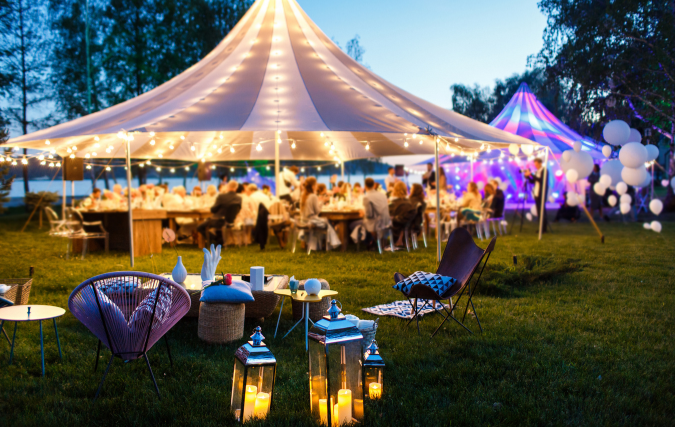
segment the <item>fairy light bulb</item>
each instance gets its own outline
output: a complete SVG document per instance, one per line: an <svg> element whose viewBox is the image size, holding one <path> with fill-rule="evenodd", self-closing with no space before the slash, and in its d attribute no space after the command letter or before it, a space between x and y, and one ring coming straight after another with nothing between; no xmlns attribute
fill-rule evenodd
<svg viewBox="0 0 675 427"><path fill-rule="evenodd" d="M283 143L282 142L282 141L279 137L277 140L278 145L279 144Z"/></svg>
<svg viewBox="0 0 675 427"><path fill-rule="evenodd" d="M154 139L150 141L150 145L154 146L156 142L155 141Z"/></svg>
<svg viewBox="0 0 675 427"><path fill-rule="evenodd" d="M152 131L149 133L150 137L154 137L155 136L155 132L153 131Z"/></svg>
<svg viewBox="0 0 675 427"><path fill-rule="evenodd" d="M171 173L175 173L175 169L173 168L171 168L170 171Z"/></svg>
<svg viewBox="0 0 675 427"><path fill-rule="evenodd" d="M98 136L95 136L94 139L95 141L99 141L100 140Z"/></svg>
<svg viewBox="0 0 675 427"><path fill-rule="evenodd" d="M185 169L187 171L191 170L190 169L189 166L186 166Z"/></svg>
<svg viewBox="0 0 675 427"><path fill-rule="evenodd" d="M294 149L296 148L296 145L294 141L291 145L291 148Z"/></svg>
<svg viewBox="0 0 675 427"><path fill-rule="evenodd" d="M408 147L409 145L407 141L404 142L404 147Z"/></svg>
<svg viewBox="0 0 675 427"><path fill-rule="evenodd" d="M45 143L45 145L50 145L50 141L48 140L46 140Z"/></svg>
<svg viewBox="0 0 675 427"><path fill-rule="evenodd" d="M234 147L230 147L230 152L232 153L236 152L235 151Z"/></svg>
<svg viewBox="0 0 675 427"><path fill-rule="evenodd" d="M195 151L196 149L196 147L194 146L192 146L190 147L191 151Z"/></svg>
<svg viewBox="0 0 675 427"><path fill-rule="evenodd" d="M368 142L365 147L366 150L370 150L370 146Z"/></svg>
<svg viewBox="0 0 675 427"><path fill-rule="evenodd" d="M318 166L317 169L319 171L321 171L322 167L321 169L321 166Z"/></svg>
<svg viewBox="0 0 675 427"><path fill-rule="evenodd" d="M185 140L185 136L182 136L181 134L180 138L181 140Z"/></svg>
<svg viewBox="0 0 675 427"><path fill-rule="evenodd" d="M170 145L169 148L172 150L175 148L174 145Z"/></svg>
<svg viewBox="0 0 675 427"><path fill-rule="evenodd" d="M232 166L230 169L231 172L234 172L234 168Z"/></svg>
<svg viewBox="0 0 675 427"><path fill-rule="evenodd" d="M256 151L260 152L262 149L262 147L259 142L256 147Z"/></svg>

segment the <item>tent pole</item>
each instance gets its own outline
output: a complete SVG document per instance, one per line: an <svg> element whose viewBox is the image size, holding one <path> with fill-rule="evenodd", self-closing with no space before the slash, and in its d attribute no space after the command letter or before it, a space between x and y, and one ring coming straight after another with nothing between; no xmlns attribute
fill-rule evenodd
<svg viewBox="0 0 675 427"><path fill-rule="evenodd" d="M130 248L130 265L133 269L134 265L134 260L133 221L132 198L131 194L132 188L131 174L130 151L130 141L128 138L126 141L126 158L127 174L128 201L127 199L128 205L129 236Z"/></svg>
<svg viewBox="0 0 675 427"><path fill-rule="evenodd" d="M440 265L441 259L441 229L440 206L440 198L439 177L440 173L439 164L439 141L438 136L435 140L435 173L436 195L436 228L437 250L437 265Z"/></svg>
<svg viewBox="0 0 675 427"><path fill-rule="evenodd" d="M274 140L275 154L274 164L275 176L275 193L278 197L279 195L280 181L280 168L279 149L279 145L280 144L275 141Z"/></svg>
<svg viewBox="0 0 675 427"><path fill-rule="evenodd" d="M470 160L470 168L471 180L473 183L474 179L474 160L473 155Z"/></svg>
<svg viewBox="0 0 675 427"><path fill-rule="evenodd" d="M542 239L543 228L544 222L544 218L546 214L545 207L547 194L543 191L548 189L548 178L547 174L548 168L548 154L549 150L547 146L545 151L544 168L542 183L540 186L541 204L539 213L540 219L538 240Z"/></svg>
<svg viewBox="0 0 675 427"><path fill-rule="evenodd" d="M71 181L71 207L73 207L74 209L75 203L75 185L74 181Z"/></svg>
<svg viewBox="0 0 675 427"><path fill-rule="evenodd" d="M62 219L65 220L66 218L65 214L66 210L66 203L67 205L66 194L67 189L66 186L66 182L64 172L64 167L62 162L61 174L62 172L62 184L63 188L62 195L63 200L62 201Z"/></svg>
<svg viewBox="0 0 675 427"><path fill-rule="evenodd" d="M341 167L341 179L344 183L344 162L341 161L340 163Z"/></svg>

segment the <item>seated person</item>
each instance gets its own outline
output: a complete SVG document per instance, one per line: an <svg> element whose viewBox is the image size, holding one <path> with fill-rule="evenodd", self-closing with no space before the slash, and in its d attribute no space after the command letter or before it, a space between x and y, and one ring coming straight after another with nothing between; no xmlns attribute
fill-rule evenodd
<svg viewBox="0 0 675 427"><path fill-rule="evenodd" d="M499 183L494 179L490 181L490 185L494 191L491 204L489 208L493 211L491 215L494 218L503 218L504 214L505 199L503 191L499 187Z"/></svg>
<svg viewBox="0 0 675 427"><path fill-rule="evenodd" d="M571 206L567 204L567 192L565 192L564 195L565 200L557 212L554 222L559 222L561 219L570 221L571 222L576 222L580 217L580 211L578 206Z"/></svg>
<svg viewBox="0 0 675 427"><path fill-rule="evenodd" d="M274 203L274 199L265 194L264 192L259 190L256 184L249 184L247 187L248 196L255 208L256 215L260 204L263 204L267 209Z"/></svg>
<svg viewBox="0 0 675 427"><path fill-rule="evenodd" d="M408 222L412 220L416 214L416 210L407 197L407 189L405 183L399 181L394 186L389 205L389 213L392 220L392 230L397 241L396 246L402 246L404 234L403 231Z"/></svg>
<svg viewBox="0 0 675 427"><path fill-rule="evenodd" d="M216 199L218 195L218 190L215 185L209 185L205 194L202 195L198 203L198 208L203 208L210 209L215 203Z"/></svg>
<svg viewBox="0 0 675 427"><path fill-rule="evenodd" d="M120 200L124 199L124 194L122 188L123 187L119 184L117 183L113 185L113 190L112 192L114 197Z"/></svg>
<svg viewBox="0 0 675 427"><path fill-rule="evenodd" d="M269 185L263 185L262 188L262 192L267 196L271 198L274 197L271 191L271 189Z"/></svg>
<svg viewBox="0 0 675 427"><path fill-rule="evenodd" d="M328 204L330 200L330 196L327 189L326 185L322 183L319 183L316 190L317 196L319 200L322 205Z"/></svg>
<svg viewBox="0 0 675 427"><path fill-rule="evenodd" d="M411 204L415 207L424 202L425 200L424 190L422 185L418 183L414 183L411 188L411 192L409 198Z"/></svg>
<svg viewBox="0 0 675 427"><path fill-rule="evenodd" d="M354 184L352 192L352 202L353 204L358 206L362 206L363 202L364 192L362 187L360 183L359 184L358 182Z"/></svg>
<svg viewBox="0 0 675 427"><path fill-rule="evenodd" d="M365 193L363 196L363 209L364 219L353 221L350 225L350 232L359 226L363 225L367 232L366 237L366 246L371 247L375 242L374 238L377 238L377 234L391 225L391 219L389 213L388 201L385 194L376 190L373 178L366 178L365 183Z"/></svg>
<svg viewBox="0 0 675 427"><path fill-rule="evenodd" d="M202 197L203 194L202 191L201 187L197 186L195 186L191 194L191 197L196 198ZM214 188L215 190L215 187Z"/></svg>
<svg viewBox="0 0 675 427"><path fill-rule="evenodd" d="M244 226L254 225L257 216L258 206L255 202L251 200L247 189L248 185L240 184L239 185L236 191L242 201L241 208L235 220L235 227L240 228Z"/></svg>
<svg viewBox="0 0 675 427"><path fill-rule="evenodd" d="M239 185L236 181L232 180L222 187L225 191L220 193L216 199L215 204L211 207L212 217L201 224L197 227L197 231L205 237L208 229L213 228L221 229L226 224L233 224L241 208L242 203L242 199L236 192Z"/></svg>
<svg viewBox="0 0 675 427"><path fill-rule="evenodd" d="M459 210L460 217L469 221L480 221L482 199L475 182L469 182L467 189L463 194L460 203L460 212Z"/></svg>
<svg viewBox="0 0 675 427"><path fill-rule="evenodd" d="M93 188L93 190L91 194L88 198L83 201L83 206L88 209L94 210L99 209L102 195L101 189L97 188Z"/></svg>
<svg viewBox="0 0 675 427"><path fill-rule="evenodd" d="M316 219L318 219L321 212L321 204L316 194L315 193L317 185L316 178L310 177L305 180L303 187L303 193L300 200L300 208L301 218L305 221Z"/></svg>

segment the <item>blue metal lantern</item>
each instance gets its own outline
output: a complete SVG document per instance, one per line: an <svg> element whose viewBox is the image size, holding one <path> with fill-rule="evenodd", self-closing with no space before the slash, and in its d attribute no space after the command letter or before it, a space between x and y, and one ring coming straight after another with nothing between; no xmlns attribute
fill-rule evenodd
<svg viewBox="0 0 675 427"><path fill-rule="evenodd" d="M363 369L363 393L371 399L378 399L382 397L383 389L383 373L385 364L379 353L379 350L376 341L373 339L364 356Z"/></svg>

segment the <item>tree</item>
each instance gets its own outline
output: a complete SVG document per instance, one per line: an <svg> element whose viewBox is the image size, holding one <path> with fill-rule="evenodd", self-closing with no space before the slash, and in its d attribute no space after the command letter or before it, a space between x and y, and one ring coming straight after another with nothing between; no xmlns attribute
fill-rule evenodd
<svg viewBox="0 0 675 427"><path fill-rule="evenodd" d="M491 96L489 87L482 88L477 84L473 87L458 84L454 84L449 88L452 92L452 109L457 112L470 118L486 123L491 120L495 99Z"/></svg>
<svg viewBox="0 0 675 427"><path fill-rule="evenodd" d="M615 0L611 1L581 0L572 2L567 0L540 0L539 7L548 17L548 25L544 34L544 47L534 60L546 67L550 77L570 87L568 98L582 108L584 114L598 121L615 118L633 119L637 127L650 128L671 140L672 153L675 127L675 0ZM675 174L675 162L671 159L670 178Z"/></svg>
<svg viewBox="0 0 675 427"><path fill-rule="evenodd" d="M14 176L10 174L10 163L10 160L0 161L0 214L7 210L4 206L5 203L9 202L9 196L14 178ZM6 128L2 127L0 129L0 145L6 142L8 138L8 133ZM4 149L4 157L8 159L11 154L11 149ZM2 119L0 116L0 125L4 125Z"/></svg>
<svg viewBox="0 0 675 427"><path fill-rule="evenodd" d="M49 98L46 84L46 78L49 71L47 58L48 44L47 33L41 28L47 20L45 4L40 0L14 0L0 2L0 45L3 49L0 53L0 67L3 71L4 85L3 90L8 106L6 112L10 120L19 126L24 134L28 133L30 128L39 129L44 126L49 119L49 115L45 115L42 108ZM25 164L23 168L24 188L25 192L29 192L28 168ZM24 155L28 153L24 148Z"/></svg>

